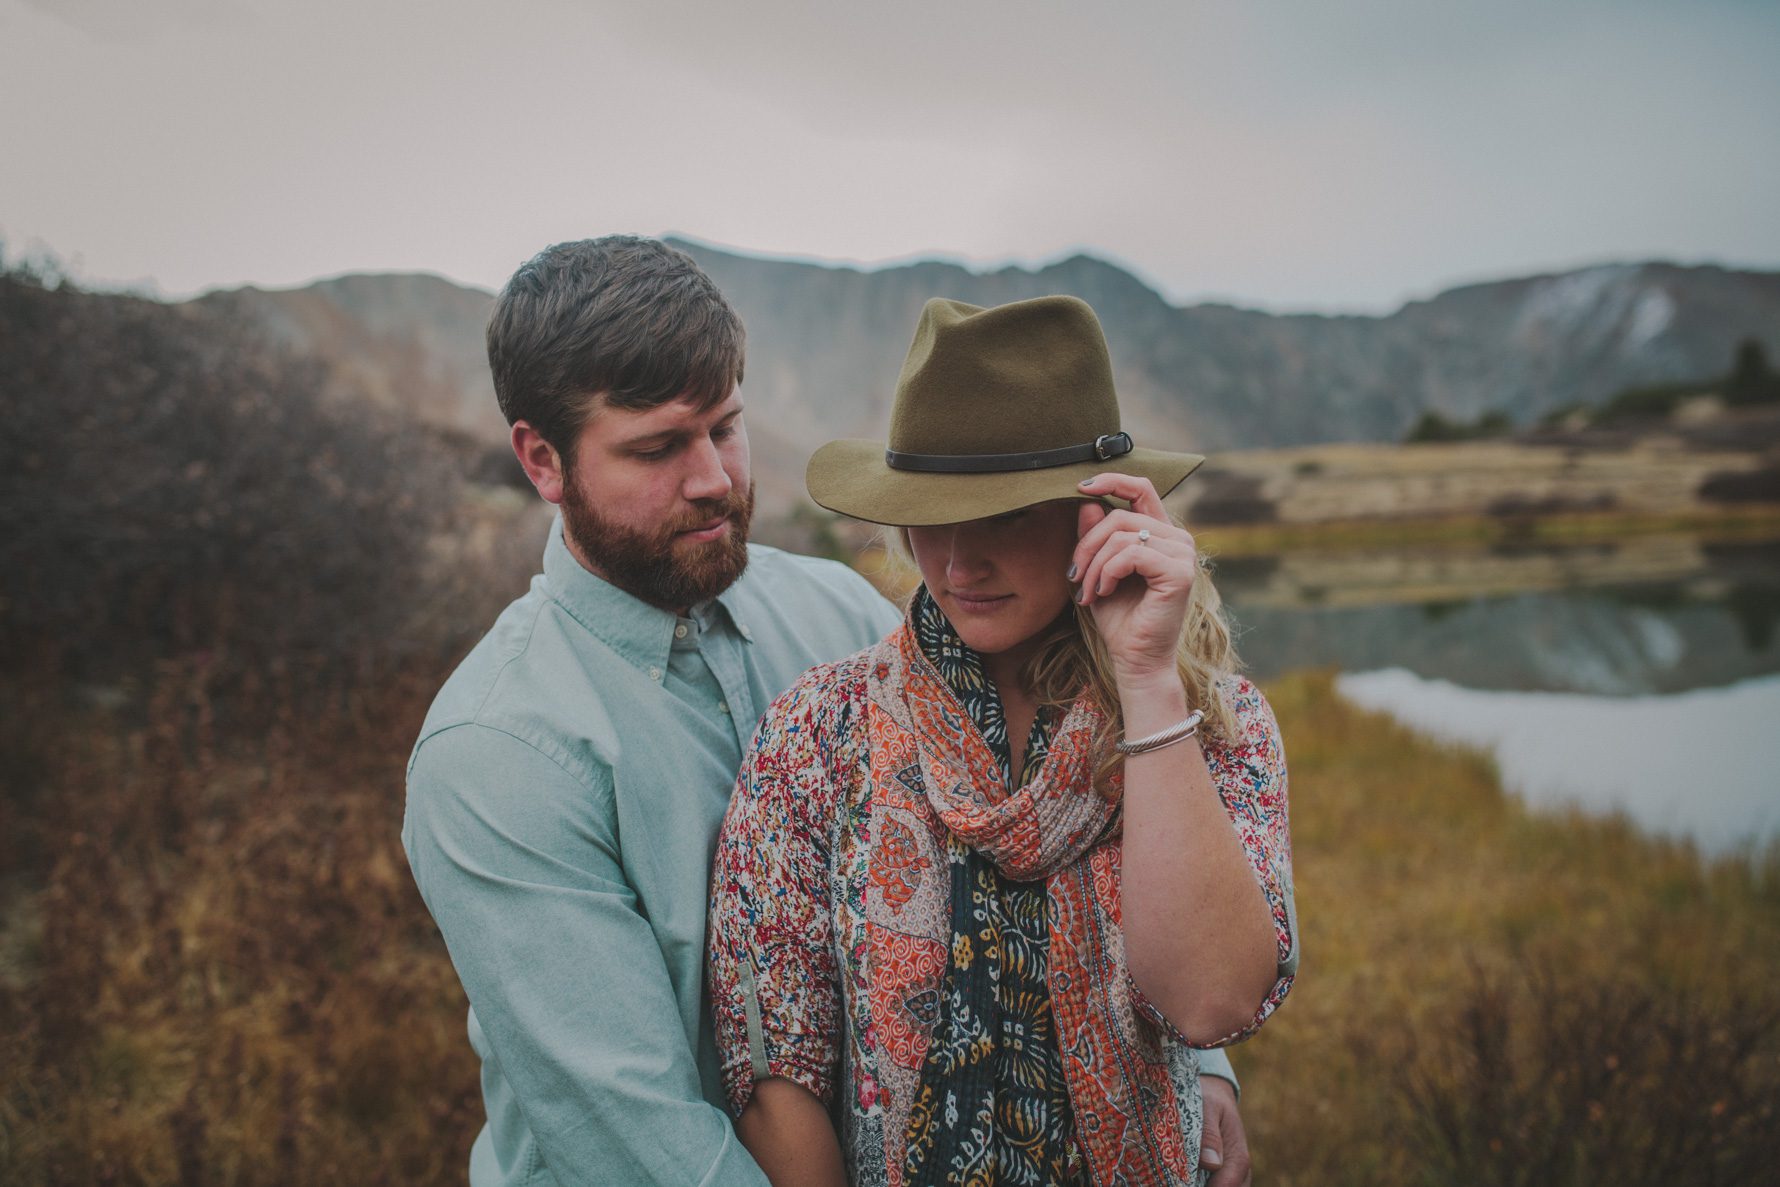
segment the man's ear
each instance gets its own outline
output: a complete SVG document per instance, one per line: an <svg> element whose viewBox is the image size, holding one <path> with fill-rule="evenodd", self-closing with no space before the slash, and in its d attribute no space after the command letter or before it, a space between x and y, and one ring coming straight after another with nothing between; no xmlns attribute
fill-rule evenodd
<svg viewBox="0 0 1780 1187"><path fill-rule="evenodd" d="M562 503L565 480L563 460L557 450L525 420L519 420L513 424L510 436L511 445L520 464L541 497L552 505Z"/></svg>

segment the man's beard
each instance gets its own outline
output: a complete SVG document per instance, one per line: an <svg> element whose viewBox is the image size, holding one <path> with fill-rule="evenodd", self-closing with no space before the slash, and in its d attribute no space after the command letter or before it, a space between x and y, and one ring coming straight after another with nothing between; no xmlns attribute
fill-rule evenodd
<svg viewBox="0 0 1780 1187"><path fill-rule="evenodd" d="M752 481L746 490L733 490L724 499L697 501L683 518L652 531L637 531L608 520L590 505L568 471L561 506L565 532L583 558L592 563L607 580L646 603L676 612L712 598L736 582L747 565L747 539L754 502ZM721 538L700 544L675 543L676 534L708 524L720 516L730 519L729 529Z"/></svg>

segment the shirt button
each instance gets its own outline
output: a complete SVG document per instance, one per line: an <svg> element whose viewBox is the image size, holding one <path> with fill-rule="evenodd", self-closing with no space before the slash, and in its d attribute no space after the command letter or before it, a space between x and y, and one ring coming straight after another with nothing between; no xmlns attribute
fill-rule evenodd
<svg viewBox="0 0 1780 1187"><path fill-rule="evenodd" d="M720 712L727 715L730 711L727 701L720 701L718 707Z"/></svg>
<svg viewBox="0 0 1780 1187"><path fill-rule="evenodd" d="M649 670L649 675L652 680L659 682L662 677L661 669L657 667L651 667Z"/></svg>
<svg viewBox="0 0 1780 1187"><path fill-rule="evenodd" d="M744 624L738 624L738 631L745 640L752 641L752 634L750 628Z"/></svg>
<svg viewBox="0 0 1780 1187"><path fill-rule="evenodd" d="M683 624L677 624L674 629L674 637L678 639L684 639L687 635L687 627Z"/></svg>

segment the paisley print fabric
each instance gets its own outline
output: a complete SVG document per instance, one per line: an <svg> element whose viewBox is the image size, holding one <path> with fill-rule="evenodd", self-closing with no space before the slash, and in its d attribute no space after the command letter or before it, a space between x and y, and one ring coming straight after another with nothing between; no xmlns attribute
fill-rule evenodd
<svg viewBox="0 0 1780 1187"><path fill-rule="evenodd" d="M987 856L948 836L950 940L948 965L938 998L939 1013L908 1122L906 1184L1002 1184L1018 1187L1084 1184L1084 1169L1073 1139L1069 1099L1046 982L1048 955L1047 899L1042 881L1016 881L1001 874ZM966 711L996 761L999 786L982 790L998 800L1037 775L1047 754L1054 711L1041 707L1030 729L1018 781L1013 778L1008 730L999 693L984 672L981 658L963 643L932 598L921 588L911 606L910 618L920 650Z"/></svg>
<svg viewBox="0 0 1780 1187"><path fill-rule="evenodd" d="M1075 707L1047 727L1049 748L1027 779L1014 786L974 718L907 625L873 649L811 671L772 705L756 733L725 822L713 875L709 978L724 1087L737 1114L760 1079L778 1075L802 1085L832 1107L853 1184L903 1187L910 1154L911 1119L931 1053L952 1050L951 1029L969 1030L970 1017L946 1008L956 938L999 927L1003 959L1032 970L1042 949L1057 1051L1071 1103L1068 1145L1097 1183L1191 1183L1201 1115L1196 1054L1125 976L1119 917L1119 838L1106 801L1065 795L1073 779L1087 787L1093 719ZM1275 919L1282 962L1294 949L1289 912L1290 854L1284 757L1270 709L1250 681L1233 676L1223 688L1239 725L1231 738L1202 738L1206 762ZM999 922L954 927L954 880L969 853L984 856L1001 882L1044 886L1044 934L1034 939L1032 910L1002 896ZM1021 1145L1042 1165L1058 1113L1020 1108L1018 1125L997 1120L1003 1141ZM1283 974L1248 1026L1219 1043L1242 1038L1264 1022L1290 987ZM1024 1061L998 1072L990 1061L988 1074L1035 1087L1045 1074ZM1009 792L992 804L967 793L978 784ZM1017 1002L993 1023L1035 1015L1029 1003ZM952 1102L935 1095L931 1107L942 1118ZM1091 990L1059 992L1060 979Z"/></svg>

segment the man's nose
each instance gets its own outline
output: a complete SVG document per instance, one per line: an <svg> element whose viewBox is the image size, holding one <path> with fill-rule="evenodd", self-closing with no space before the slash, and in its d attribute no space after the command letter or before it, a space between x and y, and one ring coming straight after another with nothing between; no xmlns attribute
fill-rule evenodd
<svg viewBox="0 0 1780 1187"><path fill-rule="evenodd" d="M727 496L733 487L733 483L723 464L723 458L715 443L707 437L692 446L688 455L689 470L684 480L682 494L690 501L722 499Z"/></svg>

